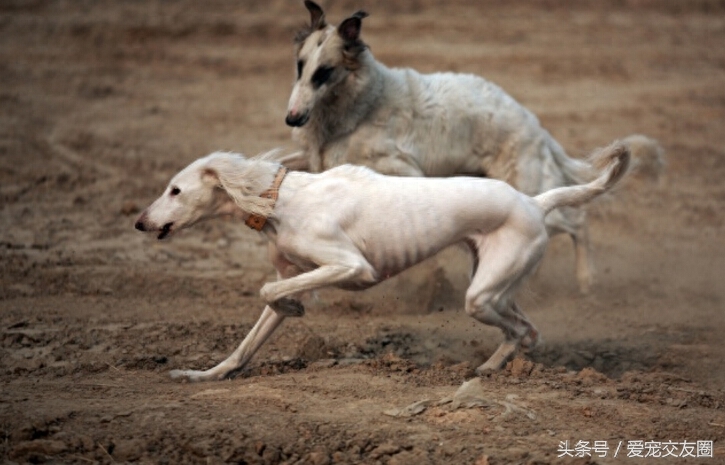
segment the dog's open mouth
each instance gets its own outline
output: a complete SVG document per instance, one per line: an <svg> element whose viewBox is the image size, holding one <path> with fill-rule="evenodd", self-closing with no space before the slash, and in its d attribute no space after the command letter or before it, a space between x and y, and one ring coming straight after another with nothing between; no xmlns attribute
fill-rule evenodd
<svg viewBox="0 0 725 465"><path fill-rule="evenodd" d="M159 240L161 240L168 236L171 232L171 229L173 225L173 222L171 222L164 224L164 225L161 229L159 234L157 238Z"/></svg>

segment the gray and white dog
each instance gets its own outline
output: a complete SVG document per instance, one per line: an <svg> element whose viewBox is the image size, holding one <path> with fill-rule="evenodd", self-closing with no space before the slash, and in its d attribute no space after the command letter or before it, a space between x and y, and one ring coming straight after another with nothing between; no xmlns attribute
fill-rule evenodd
<svg viewBox="0 0 725 465"><path fill-rule="evenodd" d="M505 181L529 196L557 187L578 184L591 180L597 173L586 161L570 158L534 115L496 85L476 75L449 73L422 74L412 69L391 69L376 60L360 36L364 11L357 12L335 27L327 23L322 9L311 0L305 2L310 14L310 25L297 34L295 49L297 76L289 101L286 123L294 127L292 134L303 150L295 168L319 172L346 163L367 166L385 175L441 177L457 175L485 176ZM586 214L583 209L561 208L547 217L546 224L550 234L568 233L574 241L576 254L576 273L580 289L586 293L592 281ZM654 140L638 135L624 139L636 159L660 159L662 150Z"/></svg>

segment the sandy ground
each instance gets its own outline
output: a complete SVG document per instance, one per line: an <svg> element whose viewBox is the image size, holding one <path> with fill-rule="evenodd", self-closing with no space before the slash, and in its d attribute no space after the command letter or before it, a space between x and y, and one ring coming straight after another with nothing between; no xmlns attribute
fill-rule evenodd
<svg viewBox="0 0 725 465"><path fill-rule="evenodd" d="M262 238L238 223L220 221L204 224L161 244L133 230L134 215L161 192L169 178L193 159L217 149L255 153L279 146L293 147L283 120L294 71L291 38L308 17L300 3L285 1L4 1L0 8L0 461L68 463L364 463L368 464L725 463L724 359L725 183L725 13L720 1L592 0L564 8L557 2L416 2L346 1L329 5L328 18L334 22L362 6L370 12L362 33L378 59L390 65L477 73L497 83L532 110L574 157L631 133L644 133L661 141L669 162L660 183L641 175L589 209L598 280L590 296L579 295L573 273L573 252L567 237L554 238L541 269L521 293L521 305L540 329L546 344L480 381L477 406L436 403L452 395L503 338L498 331L475 323L460 310L467 259L457 251L445 252L446 275L431 279L426 265L364 293L321 291L303 319L288 320L242 374L231 381L195 384L174 382L167 375L172 368L207 368L225 358L251 327L261 310L258 289L273 276ZM712 441L712 458L683 457L697 441ZM429 400L409 416L386 415L422 400ZM571 449L580 441L579 458L561 457L565 440ZM637 452L661 455L650 460L626 457Z"/></svg>

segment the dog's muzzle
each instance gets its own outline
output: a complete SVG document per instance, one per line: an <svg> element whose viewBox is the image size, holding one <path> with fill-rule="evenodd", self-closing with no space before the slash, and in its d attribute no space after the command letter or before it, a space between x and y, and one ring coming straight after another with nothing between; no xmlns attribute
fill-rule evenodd
<svg viewBox="0 0 725 465"><path fill-rule="evenodd" d="M145 232L151 232L157 229L154 227L149 227L146 222L143 214L137 221L134 226L138 231ZM159 232L157 238L160 240L165 238L171 233L174 222L170 222L165 224L164 224L162 228L158 230Z"/></svg>
<svg viewBox="0 0 725 465"><path fill-rule="evenodd" d="M285 123L289 126L294 127L300 127L307 123L309 119L309 111L301 114L296 115L288 114L285 119Z"/></svg>

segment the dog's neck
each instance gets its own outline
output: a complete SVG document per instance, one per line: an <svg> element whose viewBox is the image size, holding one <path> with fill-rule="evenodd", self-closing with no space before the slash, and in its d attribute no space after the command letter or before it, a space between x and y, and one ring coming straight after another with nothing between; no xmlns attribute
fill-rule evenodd
<svg viewBox="0 0 725 465"><path fill-rule="evenodd" d="M280 186L286 175L288 170L284 166L280 166L275 176L275 178L270 188L258 195L263 198L271 199L273 203L271 204L272 209L277 200ZM267 216L256 214L251 214L245 219L245 224L249 227L258 231L261 231L265 225L267 220Z"/></svg>

